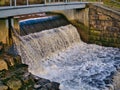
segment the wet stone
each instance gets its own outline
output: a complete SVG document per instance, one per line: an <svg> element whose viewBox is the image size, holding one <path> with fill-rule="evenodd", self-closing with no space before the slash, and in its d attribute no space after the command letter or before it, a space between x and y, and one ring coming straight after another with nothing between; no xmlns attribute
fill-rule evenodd
<svg viewBox="0 0 120 90"><path fill-rule="evenodd" d="M21 81L17 78L13 78L15 77L11 78L12 79L8 80L6 84L8 85L10 89L15 90L19 90L20 89L22 85Z"/></svg>
<svg viewBox="0 0 120 90"><path fill-rule="evenodd" d="M43 87L47 89L48 90L52 89L52 84L50 83L48 83L43 86Z"/></svg>
<svg viewBox="0 0 120 90"><path fill-rule="evenodd" d="M5 69L8 70L8 66L5 60L4 59L0 59L0 71Z"/></svg>
<svg viewBox="0 0 120 90"><path fill-rule="evenodd" d="M59 87L60 83L54 82L50 83L52 84L52 86L55 90L59 90Z"/></svg>
<svg viewBox="0 0 120 90"><path fill-rule="evenodd" d="M42 86L46 84L46 83L50 83L50 80L45 79L41 78L37 81L39 82L35 82L38 84L42 85Z"/></svg>
<svg viewBox="0 0 120 90"><path fill-rule="evenodd" d="M14 59L13 61L13 56L12 56L5 54L3 58L4 58L4 59L7 63L9 67L16 65L15 64Z"/></svg>
<svg viewBox="0 0 120 90"><path fill-rule="evenodd" d="M49 90L59 90L59 83L53 82L49 83L48 83L43 86L44 89Z"/></svg>
<svg viewBox="0 0 120 90"><path fill-rule="evenodd" d="M2 86L0 83L0 90L8 90L8 86L2 84Z"/></svg>
<svg viewBox="0 0 120 90"><path fill-rule="evenodd" d="M40 89L42 86L38 84L39 85L35 84L34 87L36 89Z"/></svg>
<svg viewBox="0 0 120 90"><path fill-rule="evenodd" d="M34 85L34 89L37 90L59 90L59 86L60 84L56 82L50 82L49 80L41 78L36 77L36 81L35 79L36 84ZM34 77L35 77L35 76L34 75Z"/></svg>
<svg viewBox="0 0 120 90"><path fill-rule="evenodd" d="M0 90L8 90L8 86L4 85L0 80Z"/></svg>
<svg viewBox="0 0 120 90"><path fill-rule="evenodd" d="M53 82L52 82L49 80L38 77L32 74L28 71L28 65L24 64L22 64L21 57L19 56L11 55L5 52L5 53L0 54L0 90L9 90L7 89L12 90L59 90L59 83Z"/></svg>
<svg viewBox="0 0 120 90"><path fill-rule="evenodd" d="M29 82L31 79L33 83L32 77L31 77L29 72L25 72L21 77L21 80L25 83L29 83Z"/></svg>
<svg viewBox="0 0 120 90"><path fill-rule="evenodd" d="M39 90L49 90L46 88L42 88L40 89L36 89Z"/></svg>
<svg viewBox="0 0 120 90"><path fill-rule="evenodd" d="M13 57L15 64L21 64L22 63L21 58L18 54L16 57L15 55L14 59Z"/></svg>

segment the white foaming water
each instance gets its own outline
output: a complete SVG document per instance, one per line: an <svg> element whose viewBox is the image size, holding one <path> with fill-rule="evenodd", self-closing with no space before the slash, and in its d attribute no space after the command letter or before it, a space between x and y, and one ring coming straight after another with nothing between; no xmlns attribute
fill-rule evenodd
<svg viewBox="0 0 120 90"><path fill-rule="evenodd" d="M106 90L110 89L106 87L107 85L104 81L106 77L110 76L111 72L115 72L117 70L114 66L117 61L120 61L120 53L119 49L115 48L108 47L104 47L92 44L87 44L81 41L78 33L75 27L71 25L66 25L68 26L65 26L48 30L23 36L20 37L22 41L22 42L19 43L19 46L17 42L17 49L19 54L21 55L23 62L29 65L29 71L38 76L52 80L60 83L60 90Z"/></svg>

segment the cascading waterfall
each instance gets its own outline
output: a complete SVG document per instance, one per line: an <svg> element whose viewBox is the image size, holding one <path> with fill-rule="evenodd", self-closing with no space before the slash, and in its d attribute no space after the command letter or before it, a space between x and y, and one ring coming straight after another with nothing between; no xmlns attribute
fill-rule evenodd
<svg viewBox="0 0 120 90"><path fill-rule="evenodd" d="M20 36L18 37L22 40L18 42L18 40L14 39L16 43L18 53L20 54L23 62L29 65L29 71L38 76L46 78L51 80L54 81L60 82L60 89L63 90L109 90L110 84L112 87L112 82L107 83L105 82L106 78L110 76L112 73L117 71L115 67L119 68L120 60L120 50L117 48L108 47L104 47L92 44L87 44L81 41L78 33L76 28L72 25L70 24L65 26L61 26L57 28L49 29L44 31L32 33L24 36Z"/></svg>
<svg viewBox="0 0 120 90"><path fill-rule="evenodd" d="M52 56L50 55L66 49L68 47L75 43L80 42L79 36L77 32L76 28L71 25L68 25L66 26L61 27L48 30L36 33L34 33L24 36L20 37L22 41L22 42L18 43L20 44L19 50L18 48L19 53L22 57L23 58L23 62L29 64L31 68L29 69L31 70L35 70L34 65L39 67L41 62L41 58L42 59ZM17 46L19 46L18 44Z"/></svg>

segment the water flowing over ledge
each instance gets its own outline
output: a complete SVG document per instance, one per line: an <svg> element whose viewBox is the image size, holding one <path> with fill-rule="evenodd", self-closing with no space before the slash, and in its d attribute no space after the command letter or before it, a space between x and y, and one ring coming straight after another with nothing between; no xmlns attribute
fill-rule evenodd
<svg viewBox="0 0 120 90"><path fill-rule="evenodd" d="M69 23L68 19L67 21L65 17L59 15L55 15L53 16L49 16L37 18L28 19L22 20L19 22L20 26L20 35L22 36L27 35L31 33L38 32L45 30L46 30L59 27L62 26L68 25Z"/></svg>
<svg viewBox="0 0 120 90"><path fill-rule="evenodd" d="M92 44L87 44L81 41L78 33L75 27L71 25L65 25L67 26L62 26L60 27L47 30L41 32L33 33L30 34L25 36L20 36L22 42L16 43L18 52L21 55L23 62L29 65L29 70L34 74L38 76L46 78L55 81L60 82L60 89L63 90L109 90L109 87L113 88L112 80L110 76L115 73L119 68L120 70L119 64L120 66L120 50L117 48L108 47L104 47ZM112 81L106 82L107 81L105 80L109 79Z"/></svg>

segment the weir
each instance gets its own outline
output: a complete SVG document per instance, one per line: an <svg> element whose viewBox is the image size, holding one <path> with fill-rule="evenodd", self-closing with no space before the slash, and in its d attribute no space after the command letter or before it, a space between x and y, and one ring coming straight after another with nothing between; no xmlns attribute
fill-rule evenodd
<svg viewBox="0 0 120 90"><path fill-rule="evenodd" d="M49 22L48 16L47 18L37 19L30 20L22 21L20 23L22 33L19 37L22 41L18 41L16 37L14 37L14 40L16 44L16 48L18 52L18 53L21 57L23 62L29 65L29 71L38 76L43 77L49 79L53 81L56 81L60 83L60 90L117 90L114 84L112 76L120 69L120 49L116 48L99 46L94 44L87 44L81 41L81 40L76 28L72 25L66 21L64 20L64 21L68 23L64 25L55 23L54 24L58 24L55 27L51 28L52 27L47 25L52 25L54 26L53 23L49 24L51 20ZM45 29L42 32L39 26L40 22L41 23L45 25L47 29ZM27 24L28 26L29 24L30 28L28 27L26 28ZM48 22L46 23L43 22L47 20ZM38 25L38 28L34 26ZM27 33L24 34L25 30ZM30 31L28 29L32 28ZM31 32L33 30L36 32Z"/></svg>
<svg viewBox="0 0 120 90"><path fill-rule="evenodd" d="M69 21L64 18L66 17L62 17L58 15L54 16L52 16L37 18L24 20L20 21L19 25L20 23L20 31L21 29L20 34L21 36L31 34L29 33L40 32L41 31L50 29L55 28L62 26L68 25L70 22Z"/></svg>

